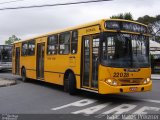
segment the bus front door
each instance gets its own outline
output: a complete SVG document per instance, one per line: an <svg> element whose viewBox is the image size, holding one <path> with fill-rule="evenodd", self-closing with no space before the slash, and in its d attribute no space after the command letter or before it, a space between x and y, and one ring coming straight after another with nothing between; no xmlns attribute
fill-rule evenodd
<svg viewBox="0 0 160 120"><path fill-rule="evenodd" d="M43 80L44 78L44 59L45 47L45 43L38 43L37 46L37 63L36 61L37 65L37 71L36 69L37 73L37 79L39 79Z"/></svg>
<svg viewBox="0 0 160 120"><path fill-rule="evenodd" d="M15 61L15 74L19 75L20 73L20 47L16 47Z"/></svg>
<svg viewBox="0 0 160 120"><path fill-rule="evenodd" d="M98 87L98 60L99 48L99 44L100 38L99 40L99 35L91 35L87 36L84 36L83 39L82 59L82 87L92 89L97 89Z"/></svg>

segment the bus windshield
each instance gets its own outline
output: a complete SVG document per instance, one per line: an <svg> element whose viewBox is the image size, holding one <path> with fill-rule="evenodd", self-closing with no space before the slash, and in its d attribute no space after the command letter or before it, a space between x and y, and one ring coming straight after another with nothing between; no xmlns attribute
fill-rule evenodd
<svg viewBox="0 0 160 120"><path fill-rule="evenodd" d="M115 67L120 67L133 68L144 67L148 67L150 66L149 61L149 37L141 35L137 35L120 33L104 33L103 39L101 45L101 63L106 66Z"/></svg>
<svg viewBox="0 0 160 120"><path fill-rule="evenodd" d="M12 46L5 45L1 45L0 48L0 62L11 62L12 61L11 57L12 59Z"/></svg>

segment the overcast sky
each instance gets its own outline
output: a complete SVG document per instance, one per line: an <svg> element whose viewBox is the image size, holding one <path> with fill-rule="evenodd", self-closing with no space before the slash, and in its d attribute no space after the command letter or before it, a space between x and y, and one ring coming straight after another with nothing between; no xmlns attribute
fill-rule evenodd
<svg viewBox="0 0 160 120"><path fill-rule="evenodd" d="M22 39L30 38L30 37L38 35L60 29L81 24L88 22L93 21L104 18L108 18L113 15L116 15L120 13L131 12L134 18L135 19L136 19L141 16L147 15L154 16L160 14L160 0L112 0L114 1L95 3L84 4L74 5L65 6L51 7L37 8L31 9L9 10L4 11L0 11L0 44L4 44L4 41L13 34ZM64 3L68 2L85 1L85 0L27 0L16 2L17 3L1 4L1 3L9 1L14 1L12 0L0 0L0 8L9 7L25 6L36 5L47 4Z"/></svg>

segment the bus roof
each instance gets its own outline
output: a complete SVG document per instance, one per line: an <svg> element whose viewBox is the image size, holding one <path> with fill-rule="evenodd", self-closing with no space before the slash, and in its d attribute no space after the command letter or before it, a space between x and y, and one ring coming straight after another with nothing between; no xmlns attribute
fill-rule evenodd
<svg viewBox="0 0 160 120"><path fill-rule="evenodd" d="M14 42L15 43L13 44L18 43L25 41L39 38L48 36L53 34L57 34L58 33L67 31L74 30L89 26L96 25L100 24L101 22L109 20L116 21L122 21L131 22L145 26L148 26L146 25L135 21L120 19L103 19L99 20L96 21L92 22L91 22L84 24L73 27L65 28L66 29L55 30L55 31L44 34L37 36L27 39Z"/></svg>

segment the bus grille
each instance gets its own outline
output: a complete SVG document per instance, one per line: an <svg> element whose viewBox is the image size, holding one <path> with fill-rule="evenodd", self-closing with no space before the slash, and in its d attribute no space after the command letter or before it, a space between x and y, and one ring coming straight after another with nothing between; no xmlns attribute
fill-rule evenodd
<svg viewBox="0 0 160 120"><path fill-rule="evenodd" d="M122 86L133 85L138 85L142 84L143 79L141 78L133 78L131 79L119 79L120 83Z"/></svg>

